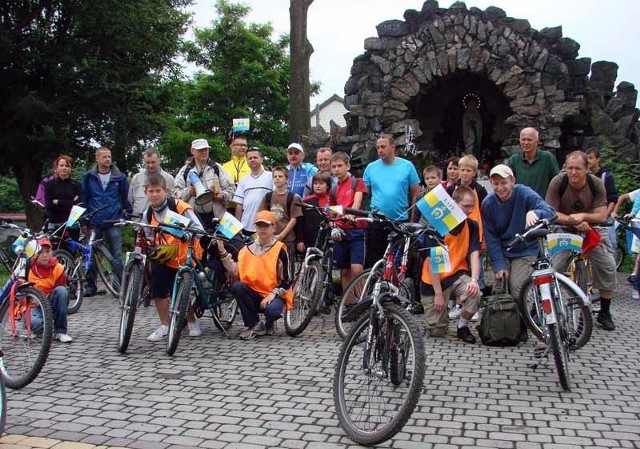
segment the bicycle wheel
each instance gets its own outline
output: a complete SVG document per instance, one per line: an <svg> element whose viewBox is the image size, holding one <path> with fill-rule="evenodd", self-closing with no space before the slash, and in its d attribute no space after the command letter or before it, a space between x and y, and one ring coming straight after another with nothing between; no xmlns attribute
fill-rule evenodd
<svg viewBox="0 0 640 449"><path fill-rule="evenodd" d="M225 279L220 286L216 286L214 293L216 296L215 304L212 310L212 312L217 319L214 319L214 325L220 330L226 330L232 325L238 312L238 302L229 290L228 284Z"/></svg>
<svg viewBox="0 0 640 449"><path fill-rule="evenodd" d="M7 387L14 389L22 388L32 382L41 371L48 357L53 335L53 320L51 307L49 302L41 292L31 287L17 288L13 316L11 318L10 301L7 297L0 307L0 346L4 354L0 368L2 376ZM30 314L30 322L27 326L27 313Z"/></svg>
<svg viewBox="0 0 640 449"><path fill-rule="evenodd" d="M67 287L69 294L69 301L67 307L67 314L73 314L77 312L82 304L84 292L84 269L82 260L76 260L72 254L63 249L55 249L53 254L61 264L65 266L65 271L67 278Z"/></svg>
<svg viewBox="0 0 640 449"><path fill-rule="evenodd" d="M0 376L0 435L4 434L5 423L6 425L7 406L7 402L6 389L4 380L2 376ZM2 351L0 351L0 360L2 357Z"/></svg>
<svg viewBox="0 0 640 449"><path fill-rule="evenodd" d="M138 263L134 263L129 269L127 278L127 282L124 288L125 293L121 310L121 317L118 344L118 352L125 353L128 347L132 333L138 303L141 296L142 285L144 276L143 272L144 266Z"/></svg>
<svg viewBox="0 0 640 449"><path fill-rule="evenodd" d="M587 344L591 337L593 326L593 318L589 306L584 305L580 296L576 290L578 286L562 278L558 277L556 279L559 290L554 287L554 293L561 295L561 299L564 306L567 323L567 327L570 331L571 338L576 340L571 346L571 349L578 349ZM536 337L539 341L544 341L540 318L543 312L539 301L537 289L533 288L532 279L528 279L523 286L518 299L518 303L521 315L523 317L528 328Z"/></svg>
<svg viewBox="0 0 640 449"><path fill-rule="evenodd" d="M382 271L377 269L372 276L372 269L367 269L355 277L346 288L343 293L337 306L335 317L335 324L337 332L341 339L344 339L349 332L352 325L359 317L349 313L356 305L366 298L372 293L375 283L382 279Z"/></svg>
<svg viewBox="0 0 640 449"><path fill-rule="evenodd" d="M101 246L95 246L93 255L95 267L103 283L109 292L115 297L119 297L120 284L120 280L115 271L115 268L112 262L111 255L105 247Z"/></svg>
<svg viewBox="0 0 640 449"><path fill-rule="evenodd" d="M626 236L624 231L621 226L616 233L617 240L617 244L615 256L616 270L620 271L626 257L627 250L626 245Z"/></svg>
<svg viewBox="0 0 640 449"><path fill-rule="evenodd" d="M166 351L168 355L173 355L177 348L181 333L186 324L186 317L193 289L192 273L186 272L181 275L179 287L175 299L172 299L172 304L170 308L170 321L168 331L168 338Z"/></svg>
<svg viewBox="0 0 640 449"><path fill-rule="evenodd" d="M333 385L333 393L336 412L341 426L352 440L362 445L375 445L387 440L401 430L411 416L421 393L425 371L425 351L423 338L410 313L400 306L390 303L383 303L383 313L377 312L377 320L372 337L371 348L367 356L368 368L364 368L365 344L370 324L370 313L363 315L351 329L342 346L336 366ZM403 351L401 361L399 351L400 346Z"/></svg>
<svg viewBox="0 0 640 449"><path fill-rule="evenodd" d="M561 332L563 332L558 324L548 324L549 338L549 342L553 355L560 383L564 391L570 391L569 376L569 359L568 350L561 336Z"/></svg>
<svg viewBox="0 0 640 449"><path fill-rule="evenodd" d="M311 261L307 266L303 266L294 284L293 293L293 306L291 310L287 310L285 314L285 331L290 336L295 336L304 331L314 315L320 300L324 272L319 261Z"/></svg>

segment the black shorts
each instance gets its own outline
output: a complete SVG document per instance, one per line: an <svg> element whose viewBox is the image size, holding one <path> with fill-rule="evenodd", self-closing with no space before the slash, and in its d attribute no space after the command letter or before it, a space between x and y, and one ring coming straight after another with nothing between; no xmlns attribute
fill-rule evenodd
<svg viewBox="0 0 640 449"><path fill-rule="evenodd" d="M178 270L175 268L160 264L155 264L152 269L151 279L149 289L151 299L166 298L171 296L173 286L176 274Z"/></svg>

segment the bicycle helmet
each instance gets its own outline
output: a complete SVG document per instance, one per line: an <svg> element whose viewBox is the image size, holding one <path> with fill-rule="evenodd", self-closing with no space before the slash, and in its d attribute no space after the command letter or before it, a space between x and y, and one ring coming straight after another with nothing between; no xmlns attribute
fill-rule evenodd
<svg viewBox="0 0 640 449"><path fill-rule="evenodd" d="M164 264L176 259L177 259L179 251L178 245L159 245L151 248L148 257L154 262L160 264Z"/></svg>

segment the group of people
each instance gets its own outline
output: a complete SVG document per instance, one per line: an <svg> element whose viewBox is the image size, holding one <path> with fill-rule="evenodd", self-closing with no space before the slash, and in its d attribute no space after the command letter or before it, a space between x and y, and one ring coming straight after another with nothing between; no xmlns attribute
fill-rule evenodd
<svg viewBox="0 0 640 449"><path fill-rule="evenodd" d="M452 316L457 318L457 337L467 343L476 342L468 323L477 311L484 284L481 257L489 257L497 280L506 279L515 297L530 273L538 250L534 243L507 252L506 244L538 220L557 216L557 223L583 233L594 227L602 235L599 245L590 252L595 286L601 293L601 310L596 321L607 331L615 328L609 309L616 279L612 245L607 228L598 228L614 210L618 199L608 171L592 176L593 169L601 170L597 150L569 154L562 174L554 156L538 148L538 131L526 127L520 134L521 151L490 171L491 194L477 181L478 161L470 154L446 161L446 180L440 167L425 167L422 182L413 163L398 156L392 136L382 134L376 141L378 159L367 166L361 179L352 176L349 155L321 147L316 154L316 166L306 162L303 145L292 142L286 150L288 165L265 170L261 150L248 147L246 138L236 137L230 142L231 160L224 164L211 160L207 139L195 139L190 146L191 157L174 178L161 168L161 155L153 148L143 154L144 169L130 181L112 164L110 150L104 146L95 150L96 165L84 175L81 184L69 178L73 160L63 155L55 161L55 175L45 186L45 203L49 219L54 225L65 222L71 205L81 201L88 210L87 225L93 227L107 243L116 260L116 275L121 275L122 230L108 224L126 212L137 214L144 223L160 224L169 210L188 218L191 229L208 229L229 210L243 225L245 234L258 236L250 246L240 245L237 257L230 257L231 246L216 241L198 248L196 255L209 254L209 261L238 279L231 289L238 301L246 329L240 337L250 339L275 332L275 323L290 304L295 255L313 245L317 228L313 213L300 208L300 201L323 208L333 206L361 209L367 195L370 207L400 222L426 220L414 205L423 194L441 184L466 213L468 218L445 237L452 270L437 273L428 258L414 262L411 275L420 280L420 299L426 310L425 320L428 332L435 337L444 337L448 325L447 300L453 294L455 306ZM354 276L383 257L388 232L384 225L341 223L333 230L335 266L341 271L341 283L345 288ZM185 262L187 243L171 235L156 234L154 244L176 246L176 256L154 265L150 289L161 324L147 339L160 342L168 333L168 299L178 267ZM189 312L188 320L189 336L202 334L197 318ZM95 275L90 275L85 296L95 295ZM55 325L57 334L66 335L66 322ZM203 200L200 182L209 197Z"/></svg>

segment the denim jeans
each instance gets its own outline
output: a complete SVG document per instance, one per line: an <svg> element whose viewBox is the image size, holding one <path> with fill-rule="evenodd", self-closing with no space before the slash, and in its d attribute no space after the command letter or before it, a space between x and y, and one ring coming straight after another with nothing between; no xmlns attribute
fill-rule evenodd
<svg viewBox="0 0 640 449"><path fill-rule="evenodd" d="M122 228L118 227L111 227L105 228L95 227L96 239L103 239L103 240L112 256L113 260L113 268L118 279L122 279L123 263L121 258L122 248ZM93 266L87 273L87 285L96 289L97 272L95 266Z"/></svg>
<svg viewBox="0 0 640 449"><path fill-rule="evenodd" d="M53 313L54 325L54 333L67 334L67 315L68 293L67 287L59 286L54 289L49 297ZM38 334L42 333L43 325L43 319L42 310L39 308L35 308L31 310L31 328L34 333Z"/></svg>
<svg viewBox="0 0 640 449"><path fill-rule="evenodd" d="M243 318L244 325L250 328L257 324L259 320L260 304L264 296L256 292L243 282L237 281L232 286L230 290L237 301ZM284 300L277 295L267 306L263 311L265 318L267 328L272 327L274 322L282 316L284 305Z"/></svg>

